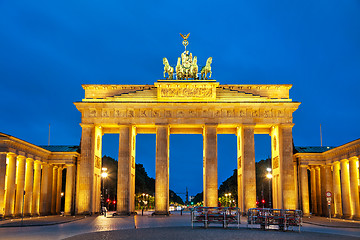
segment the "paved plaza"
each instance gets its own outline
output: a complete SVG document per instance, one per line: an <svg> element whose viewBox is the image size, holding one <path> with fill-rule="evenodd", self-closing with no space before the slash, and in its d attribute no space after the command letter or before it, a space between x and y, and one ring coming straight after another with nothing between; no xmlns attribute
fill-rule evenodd
<svg viewBox="0 0 360 240"><path fill-rule="evenodd" d="M210 239L289 239L360 239L360 222L348 220L334 219L330 222L325 218L316 217L308 218L304 218L304 223L300 233L293 231L283 232L276 230L247 229L246 218L242 216L240 230L234 226L224 230L220 225L211 225L209 229L204 229L201 225L191 228L190 215L186 211L182 216L178 211L169 216L151 216L148 212L141 216L141 213L134 216L114 217L110 216L72 217L53 216L34 218L25 218L21 226L21 219L9 220L0 221L0 239L106 239Z"/></svg>

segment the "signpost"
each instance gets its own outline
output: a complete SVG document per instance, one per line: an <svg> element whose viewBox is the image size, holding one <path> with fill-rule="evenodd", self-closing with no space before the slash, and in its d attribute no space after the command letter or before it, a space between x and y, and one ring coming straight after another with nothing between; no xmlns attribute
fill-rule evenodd
<svg viewBox="0 0 360 240"><path fill-rule="evenodd" d="M330 223L331 221L331 200L332 194L329 190L328 192L327 190L326 195L328 205L329 215Z"/></svg>

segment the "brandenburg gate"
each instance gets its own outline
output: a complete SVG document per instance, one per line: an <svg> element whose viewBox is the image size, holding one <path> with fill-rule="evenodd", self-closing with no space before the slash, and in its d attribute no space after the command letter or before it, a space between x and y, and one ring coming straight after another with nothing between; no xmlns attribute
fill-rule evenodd
<svg viewBox="0 0 360 240"><path fill-rule="evenodd" d="M271 143L273 178L273 208L296 209L298 204L296 185L296 166L293 162L293 145L292 141L293 113L300 104L289 98L290 85L222 85L215 80L206 78L211 71L212 58L209 58L200 73L197 64L197 58L185 49L178 61L175 69L169 65L168 60L164 58L164 79L158 80L152 85L109 85L93 84L81 85L85 91L85 98L80 102L75 102L76 108L82 113L81 124L82 129L81 156L78 165L76 203L76 213L83 214L100 212L100 200L102 145L102 135L107 134L119 134L118 180L117 187L117 213L122 214L130 214L135 212L135 151L137 134L156 134L156 161L155 214L169 214L169 139L171 134L203 134L203 178L204 206L218 206L217 149L217 134L235 134L237 138L237 155L238 181L238 205L243 212L256 206L256 184L254 134L270 134Z"/></svg>

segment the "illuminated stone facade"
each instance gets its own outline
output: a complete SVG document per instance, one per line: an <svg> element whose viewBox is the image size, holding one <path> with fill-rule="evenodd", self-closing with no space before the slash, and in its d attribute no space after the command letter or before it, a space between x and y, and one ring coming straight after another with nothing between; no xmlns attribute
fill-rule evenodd
<svg viewBox="0 0 360 240"><path fill-rule="evenodd" d="M64 167L66 170L65 210L64 211L66 215L74 214L74 209L75 171L76 162L80 155L77 151L78 146L38 146L6 134L0 133L0 218L5 217L21 216L23 212L25 216L30 216L56 214L60 214L61 200L62 175Z"/></svg>
<svg viewBox="0 0 360 240"><path fill-rule="evenodd" d="M273 207L297 209L296 166L293 161L292 132L293 122L292 114L301 103L292 101L289 97L290 85L221 85L214 80L159 80L153 85L83 85L86 97L80 102L74 103L82 115L81 125L82 130L81 157L78 166L76 212L80 214L98 212L100 208L100 197L101 151L103 133L119 133L119 156L117 210L120 214L128 214L134 212L135 172L135 151L137 134L156 134L156 174L155 205L157 214L167 214L169 210L169 154L169 134L203 134L203 167L204 201L205 206L218 206L217 163L217 134L235 134L237 138L237 160L238 172L239 206L243 211L256 206L256 191L254 134L269 134L272 140L273 176Z"/></svg>
<svg viewBox="0 0 360 240"><path fill-rule="evenodd" d="M335 148L331 147L297 147L295 150L294 161L297 165L300 201L301 207L305 215L309 215L311 213L322 216L329 216L328 204L327 199L326 192L331 192L332 195L330 203L332 216L346 218L360 219L359 186L359 168L360 146L360 139L351 142Z"/></svg>

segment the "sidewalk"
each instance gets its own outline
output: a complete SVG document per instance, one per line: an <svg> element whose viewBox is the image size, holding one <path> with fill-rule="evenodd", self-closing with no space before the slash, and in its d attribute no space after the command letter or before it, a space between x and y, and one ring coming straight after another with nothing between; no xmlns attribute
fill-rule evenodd
<svg viewBox="0 0 360 240"><path fill-rule="evenodd" d="M17 227L41 226L43 226L59 224L76 221L79 220L83 219L87 216L69 216L54 215L50 216L29 217L25 217L22 222L22 218L11 219L1 220L0 223L0 228Z"/></svg>
<svg viewBox="0 0 360 240"><path fill-rule="evenodd" d="M310 217L303 217L303 223L306 223L319 226L337 228L360 228L360 221L352 220L348 220L335 218L331 218L331 222L330 223L330 219L325 217L312 216Z"/></svg>

